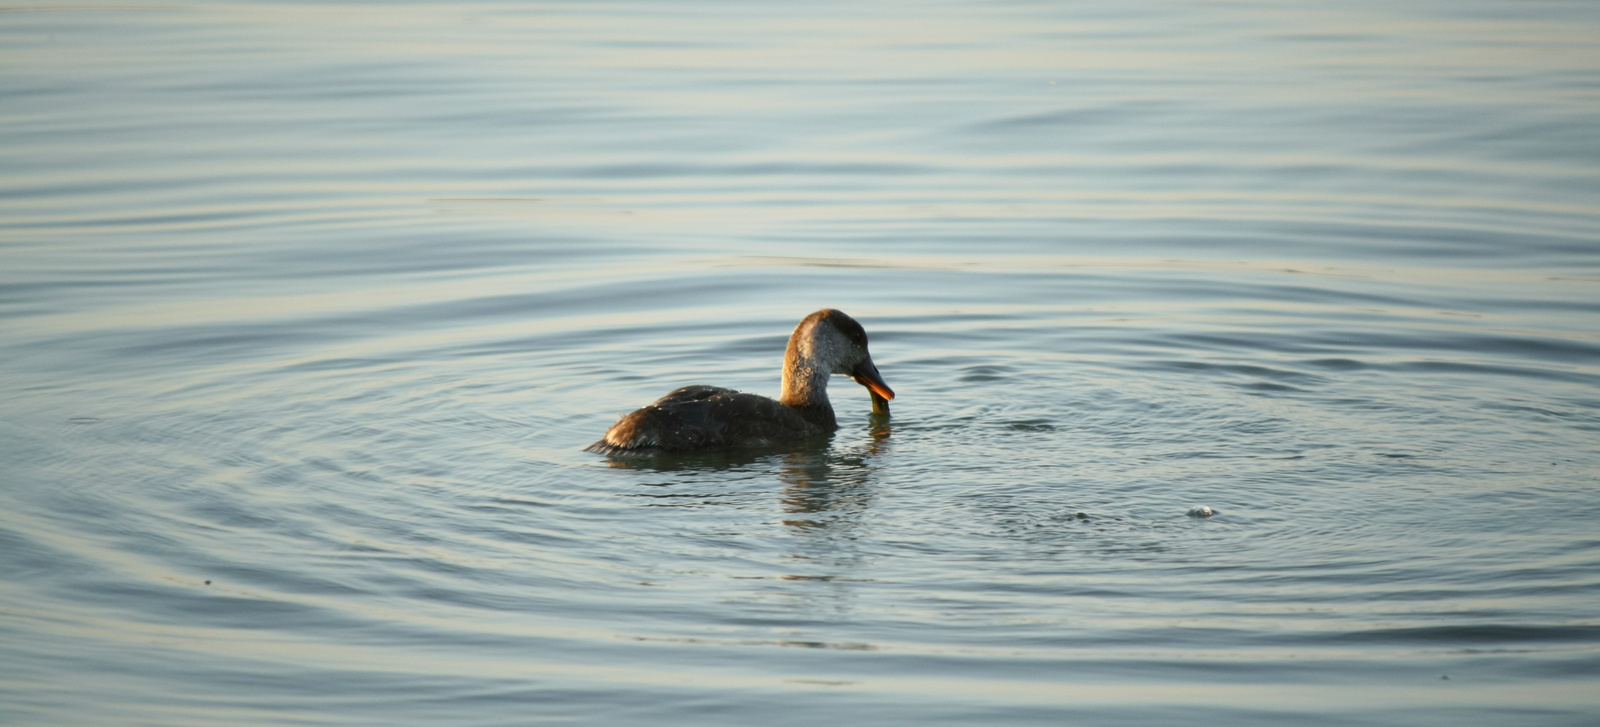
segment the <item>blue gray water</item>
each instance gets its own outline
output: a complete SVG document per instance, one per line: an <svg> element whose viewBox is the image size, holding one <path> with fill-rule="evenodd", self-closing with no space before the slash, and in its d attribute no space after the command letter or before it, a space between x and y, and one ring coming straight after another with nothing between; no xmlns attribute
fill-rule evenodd
<svg viewBox="0 0 1600 727"><path fill-rule="evenodd" d="M1594 725L1600 718L1600 28L1595 2L824 3L29 4L0 7L0 722L31 725L992 724ZM784 339L801 316L827 305L857 317L897 398L888 425L869 422L867 393L846 379L832 388L843 426L828 442L783 451L622 463L580 451L622 413L690 382L775 394Z"/></svg>

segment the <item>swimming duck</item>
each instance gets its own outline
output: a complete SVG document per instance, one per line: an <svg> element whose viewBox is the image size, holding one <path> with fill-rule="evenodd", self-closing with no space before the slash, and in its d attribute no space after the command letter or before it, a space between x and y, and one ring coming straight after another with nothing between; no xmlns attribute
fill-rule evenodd
<svg viewBox="0 0 1600 727"><path fill-rule="evenodd" d="M785 354L780 395L777 400L720 387L691 385L673 391L652 404L624 416L586 450L606 454L658 454L767 445L793 441L833 431L838 425L825 389L832 374L846 374L871 391L875 410L887 413L887 400L895 397L870 357L866 332L854 319L839 310L821 309L803 319L791 334Z"/></svg>

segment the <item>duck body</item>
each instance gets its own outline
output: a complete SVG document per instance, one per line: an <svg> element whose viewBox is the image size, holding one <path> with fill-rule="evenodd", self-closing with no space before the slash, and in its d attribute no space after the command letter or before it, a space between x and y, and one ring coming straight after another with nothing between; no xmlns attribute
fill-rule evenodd
<svg viewBox="0 0 1600 727"><path fill-rule="evenodd" d="M773 444L804 439L831 431L835 428L831 409L827 410L827 422L809 420L797 410L771 398L714 386L692 385L675 390L655 402L624 417L608 430L604 438L589 446L588 450L603 453L670 453Z"/></svg>
<svg viewBox="0 0 1600 727"><path fill-rule="evenodd" d="M691 385L676 390L649 405L624 416L586 450L606 454L659 454L763 446L792 442L832 432L837 428L835 413L826 394L826 384L833 373L847 374L873 392L874 400L894 397L870 358L864 329L848 315L833 309L822 309L803 319L790 337L785 356L782 391L778 399L713 386Z"/></svg>

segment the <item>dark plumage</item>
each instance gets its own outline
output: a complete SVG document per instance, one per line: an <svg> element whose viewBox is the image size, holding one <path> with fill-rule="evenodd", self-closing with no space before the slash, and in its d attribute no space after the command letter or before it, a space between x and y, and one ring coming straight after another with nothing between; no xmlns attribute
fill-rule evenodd
<svg viewBox="0 0 1600 727"><path fill-rule="evenodd" d="M782 392L777 400L718 387L695 385L679 388L650 405L624 416L587 450L607 454L656 454L768 445L799 440L833 431L838 426L825 389L831 374L847 374L872 391L874 401L892 399L894 394L878 372L868 353L866 332L856 321L840 311L825 308L802 319L790 338L784 360Z"/></svg>

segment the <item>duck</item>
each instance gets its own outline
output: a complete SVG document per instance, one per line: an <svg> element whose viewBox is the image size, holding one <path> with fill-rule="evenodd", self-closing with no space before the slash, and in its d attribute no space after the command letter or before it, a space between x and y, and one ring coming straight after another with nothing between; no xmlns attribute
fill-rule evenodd
<svg viewBox="0 0 1600 727"><path fill-rule="evenodd" d="M870 391L875 414L887 415L887 401L895 397L870 356L866 331L856 320L839 310L824 307L801 320L789 338L783 363L781 391L777 399L715 386L691 385L676 389L651 404L625 415L585 450L606 455L651 455L768 446L797 441L834 431L839 426L826 391L832 374L847 375Z"/></svg>

